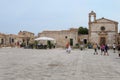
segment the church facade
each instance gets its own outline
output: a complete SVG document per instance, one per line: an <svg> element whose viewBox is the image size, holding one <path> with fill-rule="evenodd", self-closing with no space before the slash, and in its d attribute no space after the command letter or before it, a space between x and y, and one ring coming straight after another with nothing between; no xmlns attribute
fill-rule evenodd
<svg viewBox="0 0 120 80"><path fill-rule="evenodd" d="M111 47L113 43L116 43L117 45L117 41L118 27L118 22L116 21L112 21L114 20L107 19L103 17L99 19L96 19L96 13L92 11L89 13L89 23L88 21L89 28L88 41L92 43L96 43L101 45L102 44L109 44Z"/></svg>

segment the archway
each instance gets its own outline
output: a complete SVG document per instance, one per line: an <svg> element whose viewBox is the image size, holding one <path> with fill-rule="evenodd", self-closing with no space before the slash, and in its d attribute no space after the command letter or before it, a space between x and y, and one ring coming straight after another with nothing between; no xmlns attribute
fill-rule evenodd
<svg viewBox="0 0 120 80"><path fill-rule="evenodd" d="M100 46L102 44L106 44L106 38L104 37L100 37Z"/></svg>

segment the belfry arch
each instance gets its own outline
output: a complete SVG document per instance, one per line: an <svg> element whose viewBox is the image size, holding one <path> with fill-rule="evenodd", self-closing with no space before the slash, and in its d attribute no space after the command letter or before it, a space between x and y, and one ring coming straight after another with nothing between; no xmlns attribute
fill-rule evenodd
<svg viewBox="0 0 120 80"><path fill-rule="evenodd" d="M89 12L89 24L91 22L95 22L96 20L96 13L93 11L92 10L90 14ZM92 19L93 17L93 21Z"/></svg>

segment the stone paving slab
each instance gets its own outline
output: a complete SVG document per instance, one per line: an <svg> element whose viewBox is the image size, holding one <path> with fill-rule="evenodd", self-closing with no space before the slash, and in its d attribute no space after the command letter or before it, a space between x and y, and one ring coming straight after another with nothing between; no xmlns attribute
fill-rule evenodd
<svg viewBox="0 0 120 80"><path fill-rule="evenodd" d="M98 55L93 55L94 50L92 49L86 49L82 51L78 49L74 49L70 54L65 51L65 49L58 48L56 49L39 50L33 49L28 49L10 48L1 48L0 51L0 80L119 80L120 78L120 59L118 56L117 52L115 53L114 54L112 50L109 50L109 56L106 56L100 55L100 50Z"/></svg>

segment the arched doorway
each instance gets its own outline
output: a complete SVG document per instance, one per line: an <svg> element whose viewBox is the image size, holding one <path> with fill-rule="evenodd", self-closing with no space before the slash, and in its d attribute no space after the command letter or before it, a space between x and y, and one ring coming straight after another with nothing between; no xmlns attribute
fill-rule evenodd
<svg viewBox="0 0 120 80"><path fill-rule="evenodd" d="M73 46L73 40L74 39L70 38L70 45Z"/></svg>
<svg viewBox="0 0 120 80"><path fill-rule="evenodd" d="M106 44L106 38L104 37L100 37L100 46L102 44Z"/></svg>
<svg viewBox="0 0 120 80"><path fill-rule="evenodd" d="M1 44L4 44L4 39L1 39Z"/></svg>
<svg viewBox="0 0 120 80"><path fill-rule="evenodd" d="M84 44L87 44L87 39L85 39L83 40Z"/></svg>

